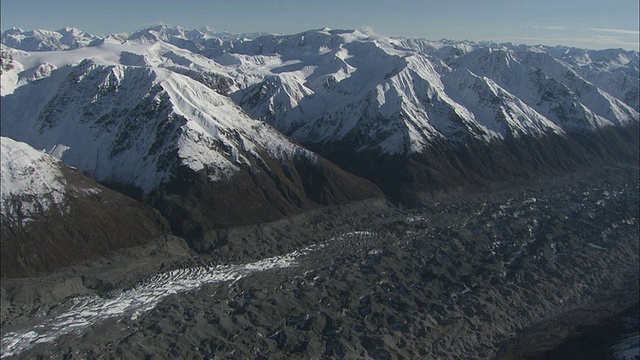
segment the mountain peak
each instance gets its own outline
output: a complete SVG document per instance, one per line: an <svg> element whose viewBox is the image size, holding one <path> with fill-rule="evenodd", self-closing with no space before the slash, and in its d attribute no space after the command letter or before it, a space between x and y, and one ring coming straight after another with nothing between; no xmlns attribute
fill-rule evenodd
<svg viewBox="0 0 640 360"><path fill-rule="evenodd" d="M26 51L47 51L68 50L82 47L86 47L99 41L101 38L72 27L66 27L56 31L39 29L27 31L17 28L13 28L2 33L1 42L10 47Z"/></svg>
<svg viewBox="0 0 640 360"><path fill-rule="evenodd" d="M1 176L2 180L1 193L3 212L13 208L8 202L14 197L18 197L41 204L45 209L53 203L60 204L64 197L64 190L65 184L59 169L60 161L42 152L37 151L25 143L16 141L3 135L0 139L2 159L1 164ZM28 205L24 201L21 208L33 207L30 211L35 211L36 204Z"/></svg>
<svg viewBox="0 0 640 360"><path fill-rule="evenodd" d="M74 27L67 26L65 27L60 29L56 32L63 33L70 33L77 34L82 33L82 31Z"/></svg>

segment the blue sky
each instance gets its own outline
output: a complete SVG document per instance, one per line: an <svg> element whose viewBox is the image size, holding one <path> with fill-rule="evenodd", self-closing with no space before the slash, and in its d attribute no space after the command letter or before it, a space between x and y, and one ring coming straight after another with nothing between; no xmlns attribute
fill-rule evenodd
<svg viewBox="0 0 640 360"><path fill-rule="evenodd" d="M564 45L598 49L619 47L638 50L639 34L639 0L391 0L326 0L322 1L300 0L163 0L154 1L120 0L1 0L1 26L3 30L14 26L29 29L39 28L56 30L65 26L72 26L97 35L104 35L116 32L131 32L146 26L161 23L192 28L207 26L217 31L282 33L289 34L325 27L340 29L367 29L382 35L420 37L435 40L442 39L508 42L533 44Z"/></svg>

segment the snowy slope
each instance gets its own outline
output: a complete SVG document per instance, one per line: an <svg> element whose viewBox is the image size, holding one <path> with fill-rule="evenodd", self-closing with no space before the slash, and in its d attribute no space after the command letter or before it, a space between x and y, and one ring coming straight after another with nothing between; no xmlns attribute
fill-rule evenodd
<svg viewBox="0 0 640 360"><path fill-rule="evenodd" d="M23 67L12 88L2 99L0 132L59 158L94 180L125 190L131 195L152 204L170 219L174 231L182 236L199 238L211 228L274 220L319 205L340 204L382 195L372 183L347 173L290 140L268 124L252 118L227 95L241 89L228 66L163 41L120 41L108 36L101 44L72 50L28 52L5 48L13 61Z"/></svg>
<svg viewBox="0 0 640 360"><path fill-rule="evenodd" d="M48 59L61 68L50 76L20 88L11 96L3 97L2 116L2 133L27 142L40 149L44 149L100 181L121 183L133 185L148 193L167 180L175 167L184 164L195 171L206 170L212 181L229 178L242 166L250 166L251 160L261 159L263 153L276 158L302 156L313 158L311 153L291 143L274 130L248 117L231 101L205 85L181 74L158 67L148 66L109 65L114 54L105 51L106 44L93 49L106 52L107 56L97 61L85 60L74 66L64 66L60 59ZM38 62L23 61L28 67Z"/></svg>
<svg viewBox="0 0 640 360"><path fill-rule="evenodd" d="M474 51L458 59L457 68L470 71L477 75L489 78L496 82L556 124L568 130L592 130L610 125L622 125L638 120L638 113L628 105L587 81L547 53L530 49L515 51L504 49L485 48Z"/></svg>
<svg viewBox="0 0 640 360"><path fill-rule="evenodd" d="M585 79L568 64L537 48L508 48L497 44L442 43L408 39L372 38L358 32L322 29L289 36L267 36L235 44L226 54L213 59L233 69L229 73L241 89L231 96L250 114L270 123L304 144L353 143L356 151L366 150L390 154L420 152L435 139L458 141L540 135L547 133L561 134L567 131L590 131L607 126L627 124L638 121L638 112L624 99L619 99ZM616 93L634 93L633 84L622 83L607 88L625 88ZM620 64L628 59L616 59Z"/></svg>
<svg viewBox="0 0 640 360"><path fill-rule="evenodd" d="M640 62L638 52L632 51L623 51L619 49L602 50L598 51L558 47L556 48L545 48L551 55L570 66L573 70L585 79L621 100L638 111L640 106L640 97L639 92L640 84L637 79L640 77Z"/></svg>
<svg viewBox="0 0 640 360"><path fill-rule="evenodd" d="M54 206L60 206L64 203L66 182L60 170L61 162L53 157L36 150L24 143L2 136L0 140L1 172L0 179L2 208L1 213L3 218L20 219L24 222L28 222L32 215L46 212Z"/></svg>
<svg viewBox="0 0 640 360"><path fill-rule="evenodd" d="M0 96L3 96L7 94L11 94L18 85L19 78L19 74L24 70L22 65L14 60L13 57L12 51L1 44L0 53Z"/></svg>

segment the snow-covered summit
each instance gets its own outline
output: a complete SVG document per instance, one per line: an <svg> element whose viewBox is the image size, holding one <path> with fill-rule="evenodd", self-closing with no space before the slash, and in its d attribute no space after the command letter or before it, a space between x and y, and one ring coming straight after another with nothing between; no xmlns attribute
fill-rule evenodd
<svg viewBox="0 0 640 360"><path fill-rule="evenodd" d="M18 28L12 28L3 32L1 38L1 42L10 47L26 51L49 51L74 49L82 47L90 46L94 43L99 42L101 38L72 27L66 27L56 31L38 29L38 30L25 31Z"/></svg>
<svg viewBox="0 0 640 360"><path fill-rule="evenodd" d="M188 41L196 43L203 43L210 39L218 39L223 41L228 40L247 40L256 38L261 36L268 35L267 33L246 33L236 34L228 32L217 32L211 28L205 27L198 29L188 29L178 26L171 26L162 24L160 25L150 26L136 31L126 38L131 41L152 42L161 40L170 43L181 39L185 45Z"/></svg>
<svg viewBox="0 0 640 360"><path fill-rule="evenodd" d="M2 208L0 212L3 218L27 218L31 215L41 212L45 212L55 205L61 205L64 201L66 189L66 182L60 169L61 162L53 157L35 149L25 143L16 141L3 135L0 139L1 151L0 195Z"/></svg>
<svg viewBox="0 0 640 360"><path fill-rule="evenodd" d="M237 42L247 41L265 35L264 33L253 33L235 34L227 32L219 33L207 28L196 30L185 29L179 26L171 27L167 25L158 25L145 28L137 31L127 36L125 40L127 43L138 44L152 43L160 41L200 54L210 57L221 55L230 47L234 46Z"/></svg>

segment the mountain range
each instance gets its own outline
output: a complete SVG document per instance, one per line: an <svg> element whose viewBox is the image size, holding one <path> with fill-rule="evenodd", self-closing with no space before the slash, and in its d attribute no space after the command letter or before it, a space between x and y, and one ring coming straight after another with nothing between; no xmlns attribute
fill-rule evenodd
<svg viewBox="0 0 640 360"><path fill-rule="evenodd" d="M320 29L293 35L231 34L158 26L127 34L98 37L69 27L58 31L9 29L2 34L2 181L19 171L53 173L38 166L61 167L88 187L121 197L116 191L132 196L154 226L146 240L167 233L158 217L165 217L173 234L184 237L195 249L205 251L214 247L217 229L269 221L323 206L337 205L384 196L397 201L410 200L415 193L458 186L557 174L614 162L638 163L639 84L639 52L618 49L595 51L572 48L379 37L356 31ZM27 229L43 219L28 212L18 213L9 205L36 199L40 210L54 214L57 207L73 212L62 194L81 187L66 179L49 191L28 194L3 189L2 229ZM24 155L18 159L4 156L20 148ZM29 236L43 236L45 227ZM5 169L10 160L19 164Z"/></svg>

